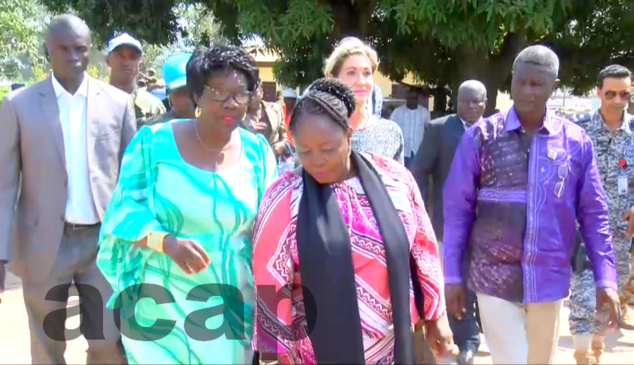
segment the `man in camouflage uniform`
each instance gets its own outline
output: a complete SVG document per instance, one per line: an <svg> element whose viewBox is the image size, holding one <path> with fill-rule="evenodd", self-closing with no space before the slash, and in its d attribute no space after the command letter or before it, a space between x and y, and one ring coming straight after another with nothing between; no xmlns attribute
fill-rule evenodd
<svg viewBox="0 0 634 365"><path fill-rule="evenodd" d="M136 83L142 56L142 48L140 42L126 33L124 33L110 40L107 47L106 62L111 69L110 80L110 84L130 94L135 109L137 121L137 128L146 124L147 119L163 114L166 110L162 102L145 90L138 87Z"/></svg>
<svg viewBox="0 0 634 365"><path fill-rule="evenodd" d="M593 142L596 158L604 189L608 198L610 225L614 249L622 316L620 326L624 328L631 328L632 313L628 314L626 300L623 294L631 272L629 254L632 240L631 236L634 225L634 214L631 214L634 204L634 119L625 111L631 91L631 73L627 68L617 65L607 67L598 74L597 92L601 100L601 108L591 113L585 113L574 116L573 121L583 127ZM595 313L596 305L594 278L584 245L578 235L579 246L573 261L574 273L571 285L570 310L569 324L575 346L575 358L578 364L598 363L604 347L603 341L607 328L608 313L602 309ZM590 354L590 347L594 353Z"/></svg>
<svg viewBox="0 0 634 365"><path fill-rule="evenodd" d="M150 125L181 118L195 118L195 107L193 102L187 85L186 72L186 65L191 57L191 53L180 53L168 57L163 65L162 72L166 87L168 100L171 107L169 111L158 116L148 119L147 124Z"/></svg>

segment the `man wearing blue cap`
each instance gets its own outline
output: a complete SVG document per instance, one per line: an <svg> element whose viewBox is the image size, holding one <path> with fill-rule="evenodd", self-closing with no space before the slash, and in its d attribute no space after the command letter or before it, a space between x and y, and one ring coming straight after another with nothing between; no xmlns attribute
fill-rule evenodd
<svg viewBox="0 0 634 365"><path fill-rule="evenodd" d="M148 120L147 123L149 125L169 121L173 119L188 118L194 118L195 111L195 107L193 103L187 86L186 73L186 67L188 62L191 57L191 53L180 53L169 57L164 64L162 71L167 91L167 96L171 109L167 112Z"/></svg>
<svg viewBox="0 0 634 365"><path fill-rule="evenodd" d="M137 88L136 82L136 78L138 74L142 56L142 48L139 41L125 32L110 40L107 47L106 60L108 65L111 69L110 80L110 84L131 95L135 110L138 128L147 123L146 120L159 115L165 113L165 107L160 100L145 90Z"/></svg>

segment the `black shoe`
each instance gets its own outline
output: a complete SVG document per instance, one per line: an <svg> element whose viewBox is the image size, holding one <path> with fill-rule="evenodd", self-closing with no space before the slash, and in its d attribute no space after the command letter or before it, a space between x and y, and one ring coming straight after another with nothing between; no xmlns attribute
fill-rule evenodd
<svg viewBox="0 0 634 365"><path fill-rule="evenodd" d="M476 352L471 349L467 349L460 351L460 352L457 359L458 364L463 365L472 365L474 362L475 353Z"/></svg>

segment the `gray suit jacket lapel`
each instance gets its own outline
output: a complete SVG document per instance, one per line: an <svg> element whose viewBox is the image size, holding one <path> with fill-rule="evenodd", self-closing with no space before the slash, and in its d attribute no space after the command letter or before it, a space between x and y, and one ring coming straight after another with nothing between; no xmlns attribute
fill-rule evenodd
<svg viewBox="0 0 634 365"><path fill-rule="evenodd" d="M51 75L46 80L41 83L39 92L40 98L39 103L41 106L43 115L42 119L50 130L51 134L61 158L64 166L66 167L65 149L63 131L61 123L60 114L57 98L52 82Z"/></svg>
<svg viewBox="0 0 634 365"><path fill-rule="evenodd" d="M86 126L87 149L88 167L92 166L95 161L93 161L93 155L96 139L99 132L99 118L101 105L99 102L99 95L101 91L97 83L90 77L86 76L88 79L88 93L86 107L87 105Z"/></svg>

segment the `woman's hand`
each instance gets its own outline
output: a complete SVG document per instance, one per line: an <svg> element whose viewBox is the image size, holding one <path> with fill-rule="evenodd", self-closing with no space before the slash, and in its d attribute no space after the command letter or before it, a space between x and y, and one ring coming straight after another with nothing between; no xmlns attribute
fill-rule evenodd
<svg viewBox="0 0 634 365"><path fill-rule="evenodd" d="M446 312L437 321L425 321L425 329L426 337L436 358L449 356L450 355L457 355L457 349L453 342L453 335L449 325Z"/></svg>
<svg viewBox="0 0 634 365"><path fill-rule="evenodd" d="M210 264L210 259L202 247L197 243L191 240L177 238L171 235L167 235L164 239L163 244L163 252L167 255L187 274L197 273L205 269Z"/></svg>

